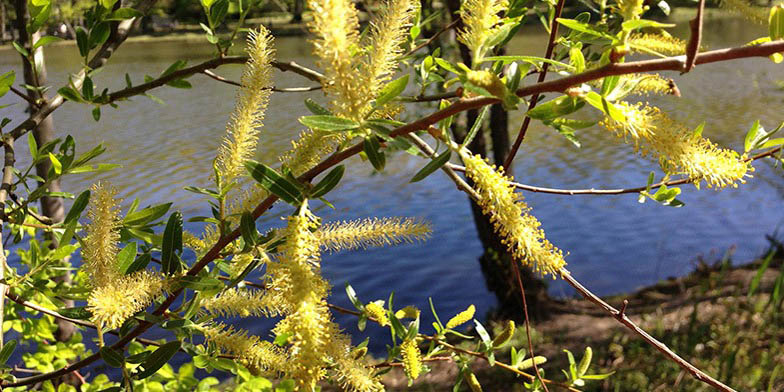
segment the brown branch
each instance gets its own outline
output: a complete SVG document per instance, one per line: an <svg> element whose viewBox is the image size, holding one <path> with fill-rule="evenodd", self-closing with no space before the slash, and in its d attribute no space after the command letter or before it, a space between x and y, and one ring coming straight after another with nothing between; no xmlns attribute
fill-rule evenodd
<svg viewBox="0 0 784 392"><path fill-rule="evenodd" d="M32 97L19 90L12 86L10 86L10 91L11 91L26 101L34 108L35 108L39 107L39 103Z"/></svg>
<svg viewBox="0 0 784 392"><path fill-rule="evenodd" d="M570 87L578 85L609 76L657 71L682 71L685 59L684 55L665 58L622 63L613 63L581 73L528 86L518 89L516 94L521 97L547 92L564 92ZM784 39L772 42L764 43L759 45L728 48L698 53L695 60L696 65L753 57L766 57L779 52L784 52Z"/></svg>
<svg viewBox="0 0 784 392"><path fill-rule="evenodd" d="M583 73L518 89L517 96L523 96L550 91L562 91L571 86L611 75L659 70L678 70L677 65L683 63L676 57L658 60L651 60L610 65ZM477 97L458 100L448 107L435 112L418 120L398 128L391 133L391 137L401 136L416 131L423 130L443 119L464 111L500 102L497 98ZM764 57L784 50L784 40L755 46L731 48L697 54L696 64L715 62L748 57ZM3 387L24 386L51 379L64 375L88 365L99 359L100 355L96 353L55 371L37 376L19 379L14 382L0 384ZM299 181L309 181L326 170L363 150L363 143L358 144L334 154L298 178ZM222 249L241 236L239 228L220 239L187 273L193 277L206 266L220 256ZM142 321L136 328L112 345L112 348L120 348L151 327L153 323ZM273 195L261 202L251 214L256 219L279 199ZM182 289L173 292L153 313L159 316L171 306L182 291ZM26 132L24 123L13 130L13 134Z"/></svg>
<svg viewBox="0 0 784 392"><path fill-rule="evenodd" d="M631 188L609 189L561 189L533 186L514 182L510 182L515 188L526 191L541 193L561 195L613 195L633 193L638 193L648 189L648 185ZM682 178L673 180L658 182L649 187L653 189L663 186L681 185L695 182L701 180L698 178ZM744 162L754 161L760 159L774 155L782 150L782 146L780 146L744 159ZM446 165L455 171L461 172L465 172L465 167L449 163Z"/></svg>
<svg viewBox="0 0 784 392"><path fill-rule="evenodd" d="M556 7L555 13L551 22L550 29L550 34L545 56L546 60L551 58L555 47L559 24L557 20L561 15L564 6L565 0L558 0ZM504 170L508 170L521 144L530 125L531 119L527 114L524 119L519 132L514 142L506 159L503 163ZM545 79L549 67L549 63L544 63L541 71L538 77L537 83L542 83ZM538 102L539 94L532 95L528 109L531 110L535 108Z"/></svg>
<svg viewBox="0 0 784 392"><path fill-rule="evenodd" d="M622 324L635 333L648 343L654 347L667 357L693 376L697 380L707 384L718 390L726 392L736 392L732 388L709 376L679 356L665 345L650 335L639 327L622 312L619 311L607 303L580 284L577 280L572 277L570 272L563 267L560 271L562 278L573 287L585 298L601 307Z"/></svg>
<svg viewBox="0 0 784 392"><path fill-rule="evenodd" d="M402 57L406 57L429 45L439 37L440 35L453 28L459 23L460 23L461 19L455 19L454 21L445 26L424 42L418 45L403 55Z"/></svg>
<svg viewBox="0 0 784 392"><path fill-rule="evenodd" d="M444 92L444 93L429 95L405 96L398 97L396 100L403 102L428 102L439 101L445 99L450 99L459 97L458 92Z"/></svg>
<svg viewBox="0 0 784 392"><path fill-rule="evenodd" d="M695 59L700 47L703 28L703 13L705 4L705 0L699 0L696 17L690 21L691 36L686 51L686 59L682 73L686 73L692 70L695 66Z"/></svg>

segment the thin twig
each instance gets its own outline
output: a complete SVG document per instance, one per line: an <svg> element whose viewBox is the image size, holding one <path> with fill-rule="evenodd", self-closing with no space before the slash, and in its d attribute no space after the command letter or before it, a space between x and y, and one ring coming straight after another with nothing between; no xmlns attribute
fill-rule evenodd
<svg viewBox="0 0 784 392"><path fill-rule="evenodd" d="M26 101L34 108L36 108L40 106L38 102L33 98L21 91L12 86L10 86L10 91L11 91Z"/></svg>
<svg viewBox="0 0 784 392"><path fill-rule="evenodd" d="M570 272L563 267L560 271L562 278L573 287L585 298L601 307L622 324L641 337L648 343L654 347L675 363L688 372L696 379L713 387L718 390L726 392L736 392L732 388L709 376L684 359L679 356L665 345L650 335L639 327L624 314L607 303L579 283L576 279L572 277Z"/></svg>
<svg viewBox="0 0 784 392"><path fill-rule="evenodd" d="M516 278L521 295L523 305L525 329L527 338L530 357L533 358L532 363L535 375L539 380L546 392L549 392L547 387L539 370L535 359L535 355L530 330L530 320L528 312L527 301L524 288L521 277L520 270L517 264L517 260L514 258L510 258L510 261L513 267Z"/></svg>
<svg viewBox="0 0 784 392"><path fill-rule="evenodd" d="M679 56L670 58L609 65L579 74L521 88L516 92L518 96L523 96L550 91L562 91L573 85L613 75L660 70L678 70L683 63ZM443 119L467 110L479 108L491 104L498 103L499 99L484 97L459 99L447 107L396 129L389 136L394 137L425 129ZM751 57L765 57L771 54L784 51L784 40L753 46L736 47L697 54L697 64ZM62 376L86 366L99 359L101 355L97 353L52 372L9 382L0 383L1 387L25 386ZM298 178L299 181L308 181L346 159L363 151L363 143L359 143L332 155ZM194 276L206 266L220 256L222 249L241 236L239 227L220 239L188 272L189 276ZM151 327L153 323L141 321L137 327L112 345L115 349L123 347L129 342ZM44 114L37 114L34 118L30 118L15 128L11 133L15 137L23 134L37 124L36 119ZM268 197L255 208L252 215L256 219L279 199L274 195ZM164 313L176 300L183 289L174 291L153 313L159 315Z"/></svg>
<svg viewBox="0 0 784 392"><path fill-rule="evenodd" d="M479 194L469 185L448 165L445 165L440 168L455 182L458 189L469 194L472 198L479 199ZM413 133L406 136L425 154L432 159L436 157L436 152L423 140Z"/></svg>
<svg viewBox="0 0 784 392"><path fill-rule="evenodd" d="M541 187L523 184L515 182L510 182L514 187L521 190L539 193L562 195L615 195L633 193L637 193L645 191L649 188L647 185L630 188L608 189L562 189ZM692 178L684 178L658 182L650 185L651 190L664 186L670 186L694 183L700 180L700 178ZM782 146L780 146L754 155L743 160L745 162L753 161L774 155L782 150ZM465 172L465 167L454 164L446 163L450 168L458 172Z"/></svg>
<svg viewBox="0 0 784 392"><path fill-rule="evenodd" d="M555 47L559 24L556 20L560 17L564 6L565 0L558 0L556 7L555 13L551 22L550 29L550 34L546 51L545 58L549 59L551 58ZM524 119L519 132L514 142L506 159L503 163L504 170L508 170L521 144L530 125L531 119L527 114ZM541 83L545 80L550 63L544 63L538 78L537 83ZM538 104L539 94L534 94L530 100L528 110L532 110Z"/></svg>
<svg viewBox="0 0 784 392"><path fill-rule="evenodd" d="M691 34L686 53L686 59L682 73L686 73L694 69L696 56L700 48L703 28L703 13L705 5L705 0L699 0L696 17L689 22L690 24Z"/></svg>
<svg viewBox="0 0 784 392"><path fill-rule="evenodd" d="M402 57L406 57L429 45L439 37L440 35L453 28L460 22L460 19L455 19L454 21L445 26L424 42L418 45L403 55Z"/></svg>
<svg viewBox="0 0 784 392"><path fill-rule="evenodd" d="M7 197L11 190L11 185L13 178L15 160L14 143L14 138L9 135L3 135L2 140L4 151L4 164L2 178L2 182L0 185L0 211L5 211L5 204ZM6 293L8 289L7 284L0 284L0 325L2 325L4 320L4 311L5 299L2 295ZM6 257L4 247L0 241L0 280L5 280ZM1 329L0 331L0 348L2 348L4 343L4 337ZM0 220L0 240L2 237L3 220Z"/></svg>
<svg viewBox="0 0 784 392"><path fill-rule="evenodd" d="M270 91L277 92L306 92L318 90L324 88L320 85L317 86L305 87L283 88L272 87ZM231 85L235 86L242 87L241 83L228 79L216 74L209 70L202 70L201 73L217 81Z"/></svg>

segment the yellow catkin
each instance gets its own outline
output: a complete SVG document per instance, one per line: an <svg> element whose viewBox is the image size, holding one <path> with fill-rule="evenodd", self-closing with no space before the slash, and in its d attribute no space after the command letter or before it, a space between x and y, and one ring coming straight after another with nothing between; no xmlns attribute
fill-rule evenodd
<svg viewBox="0 0 784 392"><path fill-rule="evenodd" d="M389 325L389 320L387 316L387 312L383 305L383 301L377 301L375 302L371 302L366 305L365 308L367 315L377 321L378 325L385 326Z"/></svg>
<svg viewBox="0 0 784 392"><path fill-rule="evenodd" d="M504 0L466 0L461 7L461 17L463 21L464 27L458 34L458 40L466 45L473 53L475 62L483 58L489 48L486 45L488 38L495 34L500 27L501 18L499 15L507 9L508 5L508 1Z"/></svg>
<svg viewBox="0 0 784 392"><path fill-rule="evenodd" d="M673 81L668 79L663 78L657 74L643 75L635 75L630 76L632 78L636 77L636 85L633 90L634 93L641 95L649 95L654 94L661 95L674 94L674 90L675 86Z"/></svg>
<svg viewBox="0 0 784 392"><path fill-rule="evenodd" d="M370 54L365 75L368 79L368 91L371 97L375 97L383 86L384 82L388 81L397 66L397 57L402 54L402 45L405 41L409 24L419 9L419 1L411 0L390 0L386 5L371 22Z"/></svg>
<svg viewBox="0 0 784 392"><path fill-rule="evenodd" d="M276 316L285 313L286 307L275 297L267 294L262 290L257 290L232 288L219 294L214 297L203 300L200 304L203 310L211 314L218 315L222 317L231 317L268 316L266 317Z"/></svg>
<svg viewBox="0 0 784 392"><path fill-rule="evenodd" d="M407 306L395 312L395 317L399 319L409 318L411 319L415 319L419 316L420 312L416 307L412 306Z"/></svg>
<svg viewBox="0 0 784 392"><path fill-rule="evenodd" d="M674 37L657 34L646 34L632 34L628 40L629 45L632 52L645 52L642 50L652 51L661 54L671 56L681 55L685 54L686 48L686 42Z"/></svg>
<svg viewBox="0 0 784 392"><path fill-rule="evenodd" d="M266 287L269 294L280 298L281 303L286 307L285 316L275 327L273 331L276 335L289 335L289 340L291 357L286 376L296 380L299 390L312 390L327 374L327 365L331 363L340 368L335 369L340 379L345 383L351 385L351 390L372 391L369 386L378 387L377 382L368 368L350 356L350 345L340 332L338 327L332 320L327 307L326 298L329 291L329 285L320 275L320 261L319 242L313 231L317 226L317 218L310 213L305 202L297 215L290 217L283 234L287 240L281 247L281 254L278 262L268 263L267 268Z"/></svg>
<svg viewBox="0 0 784 392"><path fill-rule="evenodd" d="M151 304L154 298L161 294L165 287L165 283L161 276L147 271L139 271L129 275L118 277L104 285L93 289L87 301L87 308L92 314L92 321L102 328L114 329L119 327L134 314L144 309Z"/></svg>
<svg viewBox="0 0 784 392"><path fill-rule="evenodd" d="M645 10L644 6L645 0L618 0L617 3L619 13L623 18L626 21L636 20L639 19Z"/></svg>
<svg viewBox="0 0 784 392"><path fill-rule="evenodd" d="M345 140L345 135L325 132L317 130L306 130L301 133L297 139L292 141L292 148L281 156L280 161L291 170L293 174L297 176L302 174L319 163L322 159L335 150L336 146Z"/></svg>
<svg viewBox="0 0 784 392"><path fill-rule="evenodd" d="M503 241L515 259L543 274L554 274L566 265L562 251L552 245L545 237L544 231L540 228L541 224L535 217L529 214L529 208L522 199L520 195L514 192L514 186L510 183L511 179L504 176L502 168L497 170L486 162L482 157L462 151L463 160L465 164L467 176L475 183L475 188L480 196L478 203L484 212L494 224L496 231L504 237Z"/></svg>
<svg viewBox="0 0 784 392"><path fill-rule="evenodd" d="M236 356L239 362L246 366L253 373L259 375L277 375L286 372L289 359L282 349L269 342L262 340L255 336L249 336L246 330L235 330L232 326L227 327L222 324L218 323L214 325L204 325L199 327L204 335L207 342L214 344L220 351Z"/></svg>
<svg viewBox="0 0 784 392"><path fill-rule="evenodd" d="M740 15L751 21L760 24L765 24L768 22L769 10L767 7L761 7L754 5L747 0L721 0L719 5L723 8Z"/></svg>
<svg viewBox="0 0 784 392"><path fill-rule="evenodd" d="M402 361L405 370L410 379L414 380L418 378L422 370L422 356L415 339L408 339L403 342L400 347L401 351Z"/></svg>
<svg viewBox="0 0 784 392"><path fill-rule="evenodd" d="M326 346L325 353L331 357L334 364L333 369L335 380L340 383L344 390L351 392L370 392L383 391L384 387L380 382L378 377L374 375L374 369L368 366L361 361L362 355L355 350L351 350L351 343L349 337L337 332L333 334L334 338ZM337 329L336 325L332 322L331 327Z"/></svg>
<svg viewBox="0 0 784 392"><path fill-rule="evenodd" d="M512 320L508 320L506 325L502 332L497 335L493 340L493 347L498 347L502 346L508 342L512 338L514 334L516 329L515 322Z"/></svg>
<svg viewBox="0 0 784 392"><path fill-rule="evenodd" d="M632 143L641 155L652 155L657 158L662 170L671 175L683 174L693 179L698 188L703 179L709 187L719 189L729 186L737 187L737 182L744 183L744 179L753 168L745 157L732 150L720 148L709 140L693 133L687 128L656 108L639 103L635 105L620 101L616 105L623 113L626 119L618 122L607 116L600 124L625 140Z"/></svg>
<svg viewBox="0 0 784 392"><path fill-rule="evenodd" d="M446 327L448 329L452 329L457 327L469 321L474 317L475 311L475 306L472 304L465 310L459 313L453 317L447 322Z"/></svg>
<svg viewBox="0 0 784 392"><path fill-rule="evenodd" d="M390 218L376 218L342 222L334 222L323 225L315 234L321 247L333 251L339 251L352 249L393 245L405 242L410 243L418 240L423 241L427 239L432 231L429 224L409 218L392 217Z"/></svg>
<svg viewBox="0 0 784 392"><path fill-rule="evenodd" d="M113 187L99 183L93 185L88 216L90 223L86 225L86 236L82 252L84 263L83 267L91 278L90 282L93 287L100 287L105 285L121 275L116 265L116 258L118 251L117 243L120 237L118 230L120 226L118 200L114 198L117 192Z"/></svg>
<svg viewBox="0 0 784 392"><path fill-rule="evenodd" d="M225 183L229 183L244 172L244 163L255 155L258 136L258 128L262 126L262 122L271 91L272 83L271 79L272 69L270 64L274 57L274 51L272 47L272 37L266 28L261 26L256 30L251 30L248 36L248 49L249 59L245 66L244 72L241 78L242 87L238 90L235 107L227 128L227 133L217 155L217 167Z"/></svg>

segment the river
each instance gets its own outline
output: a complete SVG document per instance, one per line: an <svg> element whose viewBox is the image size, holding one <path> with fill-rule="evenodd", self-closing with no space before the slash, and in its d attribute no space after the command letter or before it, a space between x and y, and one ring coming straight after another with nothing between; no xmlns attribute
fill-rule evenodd
<svg viewBox="0 0 784 392"><path fill-rule="evenodd" d="M525 193L533 214L540 219L550 241L565 250L572 275L600 295L632 290L665 278L690 273L700 256L711 262L735 246L734 260L746 261L760 255L768 245L765 236L776 232L784 219L782 170L766 162L757 162L753 178L737 189L695 191L694 186L682 186L684 208L670 208L650 202L640 205L635 194L615 196L565 196ZM431 296L444 320L473 302L480 318L497 303L485 284L477 260L481 252L466 199L440 171L415 185L407 182L426 162L402 153L388 158L388 167L383 174L373 174L369 164L353 159L342 185L329 196L336 209L322 207L316 212L327 221L380 216L412 216L431 221L434 231L430 241L396 247L324 255L323 274L335 285L332 302L349 307L342 286L348 280L364 301L386 299L393 290L398 307L411 304L425 310ZM124 168L97 175L78 175L67 178L62 187L75 193L98 181L108 181L117 187L126 207L137 197L143 205L171 201L186 217L210 214L206 200L182 189L186 185L209 186L210 165L225 130L225 124L233 106L235 88L198 74L190 79L196 88L189 90L166 88L150 91L167 103L163 106L141 96L120 104L120 109L104 108L101 120L95 123L87 106L67 103L53 115L58 135L74 135L80 151L101 142L108 148L99 161L122 164ZM783 67L762 58L700 66L688 75L666 74L675 79L683 97L649 97L650 101L693 128L705 119L705 136L722 145L742 150L743 137L755 119L769 130L783 120L784 90L774 82L784 79ZM614 136L596 126L577 133L583 148L577 149L554 131L534 122L514 164L515 179L526 184L559 188L617 188L643 185L652 169L660 176L657 164L634 155L630 147L617 143ZM124 88L124 73L140 84L145 74L156 76L177 59L187 59L191 64L210 57L214 48L198 42L126 42L96 78L97 90ZM308 97L324 102L323 93L273 94L262 133L258 158L271 163L301 129L296 117L307 114L302 100ZM712 49L741 44L766 34L766 28L731 18L707 19L704 45ZM61 85L80 62L74 46L52 46L46 53L51 83ZM509 53L541 55L547 35L540 29L528 27L510 43ZM304 38L289 37L276 39L277 57L310 66L309 45ZM259 224L260 228L281 226L280 216L290 213L292 208L278 204ZM15 69L21 78L18 56L10 50L0 51L0 70ZM275 72L275 85L285 87L309 85L295 74ZM25 117L21 103L2 110L16 124ZM549 290L555 296L570 296L574 293L562 282L552 281ZM269 323L246 320L241 325L263 334ZM242 68L225 65L218 73L237 80ZM336 314L336 318L352 333L354 318ZM522 119L521 110L511 115L511 128L517 130ZM672 32L678 37L688 37L685 27ZM0 104L19 102L9 93ZM380 337L374 345L378 350L388 338ZM30 162L21 147L19 162ZM432 319L426 311L422 325L429 325Z"/></svg>

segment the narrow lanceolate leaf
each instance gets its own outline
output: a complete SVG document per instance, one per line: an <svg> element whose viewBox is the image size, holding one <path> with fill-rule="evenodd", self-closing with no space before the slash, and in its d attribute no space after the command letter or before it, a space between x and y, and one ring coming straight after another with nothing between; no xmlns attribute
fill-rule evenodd
<svg viewBox="0 0 784 392"><path fill-rule="evenodd" d="M258 235L255 224L255 220L252 215L252 214L248 212L244 212L241 218L240 226L243 239L245 241L246 247L252 246L256 244Z"/></svg>
<svg viewBox="0 0 784 392"><path fill-rule="evenodd" d="M4 365L9 359L15 349L17 342L16 340L9 340L0 350L0 365Z"/></svg>
<svg viewBox="0 0 784 392"><path fill-rule="evenodd" d="M317 115L321 115L332 116L333 114L332 112L325 108L320 105L313 100L309 98L308 97L305 101L306 108L307 107L313 114Z"/></svg>
<svg viewBox="0 0 784 392"><path fill-rule="evenodd" d="M162 272L170 274L174 274L178 272L180 268L179 258L175 252L182 252L182 240L183 220L180 212L175 212L170 217L168 221L164 232L161 250L161 258Z"/></svg>
<svg viewBox="0 0 784 392"><path fill-rule="evenodd" d="M376 101L376 106L378 107L382 106L391 101L402 93L405 89L408 83L409 79L409 75L407 74L399 78L388 83L381 91Z"/></svg>
<svg viewBox="0 0 784 392"><path fill-rule="evenodd" d="M380 151L380 144L376 136L370 136L365 138L363 143L364 151L374 168L378 171L382 171L385 165L385 157L382 151Z"/></svg>
<svg viewBox="0 0 784 392"><path fill-rule="evenodd" d="M117 262L119 266L119 270L125 272L133 264L136 259L137 251L137 244L134 242L129 242L117 255Z"/></svg>
<svg viewBox="0 0 784 392"><path fill-rule="evenodd" d="M303 200L303 196L301 191L298 186L287 179L274 170L261 163L250 160L244 164L252 177L265 189L271 193L274 194L284 201L295 206L301 204Z"/></svg>
<svg viewBox="0 0 784 392"><path fill-rule="evenodd" d="M769 24L769 33L770 39L774 41L784 38L784 5L779 4L779 5L772 7L770 11Z"/></svg>
<svg viewBox="0 0 784 392"><path fill-rule="evenodd" d="M299 118L299 122L308 127L313 129L317 129L327 131L341 131L355 129L359 128L359 123L351 120L329 115L316 115L312 116L304 116Z"/></svg>
<svg viewBox="0 0 784 392"><path fill-rule="evenodd" d="M123 221L123 224L127 226L140 226L145 225L165 215L171 206L172 202L159 205L153 206L137 211L128 214Z"/></svg>
<svg viewBox="0 0 784 392"><path fill-rule="evenodd" d="M344 175L345 169L344 165L340 165L331 170L320 182L313 187L310 193L310 198L318 198L323 196L337 186L340 181Z"/></svg>
<svg viewBox="0 0 784 392"><path fill-rule="evenodd" d="M446 164L449 160L451 156L451 150L446 150L431 161L424 167L418 172L415 175L410 181L412 183L420 181L439 169Z"/></svg>
<svg viewBox="0 0 784 392"><path fill-rule="evenodd" d="M124 363L124 358L122 354L116 350L109 347L104 347L99 350L100 355L107 365L115 368L119 368L123 367Z"/></svg>
<svg viewBox="0 0 784 392"><path fill-rule="evenodd" d="M64 221L65 225L73 221L78 219L83 211L86 207L89 201L90 195L90 190L84 190L75 200Z"/></svg>
<svg viewBox="0 0 784 392"><path fill-rule="evenodd" d="M570 114L578 110L584 106L584 102L576 98L565 95L538 105L527 112L528 116L534 119L543 120L550 120Z"/></svg>
<svg viewBox="0 0 784 392"><path fill-rule="evenodd" d="M141 365L142 370L134 376L138 379L143 379L154 374L170 360L177 352L181 348L181 343L178 341L172 341L161 346L149 355L145 361Z"/></svg>

